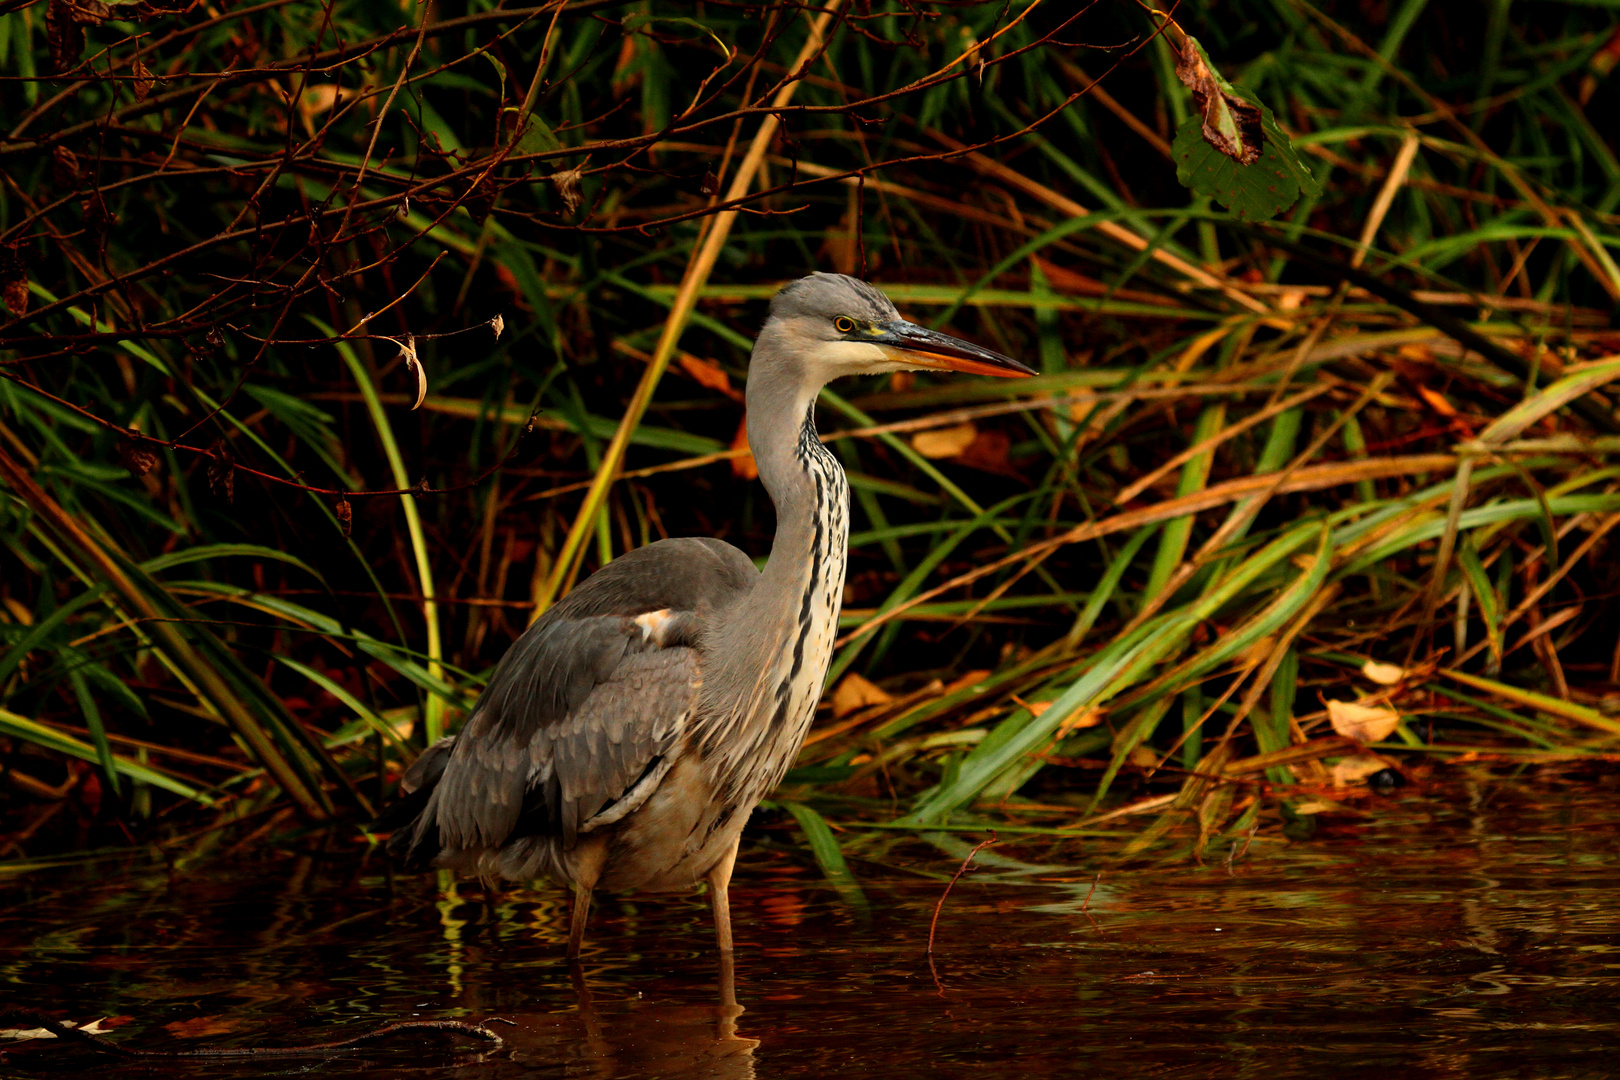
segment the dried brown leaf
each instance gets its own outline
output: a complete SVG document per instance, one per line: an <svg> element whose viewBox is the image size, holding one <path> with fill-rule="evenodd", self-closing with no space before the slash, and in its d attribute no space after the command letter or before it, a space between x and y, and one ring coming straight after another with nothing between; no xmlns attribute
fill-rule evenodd
<svg viewBox="0 0 1620 1080"><path fill-rule="evenodd" d="M0 245L0 300L14 317L21 317L27 310L29 291L28 280L20 248L15 245Z"/></svg>
<svg viewBox="0 0 1620 1080"><path fill-rule="evenodd" d="M63 73L75 66L84 46L84 26L100 24L111 17L111 9L99 0L50 0L45 17L47 46L50 54L52 73Z"/></svg>
<svg viewBox="0 0 1620 1080"><path fill-rule="evenodd" d="M1235 94L1224 80L1211 69L1203 52L1195 40L1189 37L1181 48L1176 67L1176 75L1191 91L1196 106L1202 115L1202 137L1215 149L1244 165L1251 165L1260 159L1263 147L1262 114L1258 107Z"/></svg>
<svg viewBox="0 0 1620 1080"><path fill-rule="evenodd" d="M942 693L948 695L976 685L988 679L992 673L989 669L975 669L967 672L952 681L944 687Z"/></svg>
<svg viewBox="0 0 1620 1080"><path fill-rule="evenodd" d="M84 30L72 17L72 5L64 0L51 0L45 15L46 41L50 57L50 72L54 74L65 72L73 66L82 50L84 42Z"/></svg>
<svg viewBox="0 0 1620 1080"><path fill-rule="evenodd" d="M133 66L134 79L133 84L133 93L138 101L144 101L150 94L155 84L155 78L141 60L137 59Z"/></svg>
<svg viewBox="0 0 1620 1080"><path fill-rule="evenodd" d="M1059 739L1075 731L1086 729L1100 725L1104 717L1104 710L1094 705L1073 712L1061 722L1055 734ZM1033 702L1029 704L1033 715L1038 716L1049 706L1050 702Z"/></svg>
<svg viewBox="0 0 1620 1080"><path fill-rule="evenodd" d="M210 449L210 456L205 472L210 490L228 503L232 502L234 497L234 478L235 460L227 442L221 437L214 442Z"/></svg>
<svg viewBox="0 0 1620 1080"><path fill-rule="evenodd" d="M1371 681L1381 685L1390 686L1396 685L1408 676L1408 672L1403 668L1397 665L1368 660L1360 669L1363 676Z"/></svg>
<svg viewBox="0 0 1620 1080"><path fill-rule="evenodd" d="M839 684L832 696L833 718L839 719L860 709L889 703L894 697L857 673L849 672Z"/></svg>
<svg viewBox="0 0 1620 1080"><path fill-rule="evenodd" d="M334 513L342 535L347 538L351 535L352 525L352 510L351 505L345 498L339 498L334 507Z"/></svg>
<svg viewBox="0 0 1620 1080"><path fill-rule="evenodd" d="M103 234L117 219L108 206L99 188L93 188L89 197L81 201L80 208L86 225L95 235Z"/></svg>
<svg viewBox="0 0 1620 1080"><path fill-rule="evenodd" d="M682 352L676 357L678 366L701 386L731 396L735 396L729 376L716 361L698 357Z"/></svg>
<svg viewBox="0 0 1620 1080"><path fill-rule="evenodd" d="M964 452L978 436L978 429L970 420L954 426L918 432L911 439L912 446L917 452L930 459L940 459L956 457Z"/></svg>
<svg viewBox="0 0 1620 1080"><path fill-rule="evenodd" d="M1343 788L1356 786L1368 777L1389 767L1389 762L1375 754L1363 753L1344 758L1332 765L1330 771L1330 776L1333 786Z"/></svg>
<svg viewBox="0 0 1620 1080"><path fill-rule="evenodd" d="M65 188L75 188L80 184L81 174L77 156L64 146L58 145L52 148L52 177L56 185Z"/></svg>
<svg viewBox="0 0 1620 1080"><path fill-rule="evenodd" d="M153 470L159 463L157 455L137 440L126 440L119 445L120 459L134 477L144 476Z"/></svg>
<svg viewBox="0 0 1620 1080"><path fill-rule="evenodd" d="M1390 708L1328 699L1326 705L1334 732L1363 744L1382 741L1395 731L1400 719L1399 713Z"/></svg>

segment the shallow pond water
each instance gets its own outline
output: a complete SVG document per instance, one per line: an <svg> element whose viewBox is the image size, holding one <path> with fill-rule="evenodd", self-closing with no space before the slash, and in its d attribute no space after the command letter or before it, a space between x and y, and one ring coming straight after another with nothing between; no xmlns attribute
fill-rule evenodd
<svg viewBox="0 0 1620 1080"><path fill-rule="evenodd" d="M432 877L388 876L379 860L331 837L303 853L216 854L175 870L108 860L0 882L0 990L5 1003L75 1020L128 1016L108 1037L147 1049L305 1044L346 1038L395 1020L485 1018L506 1041L498 1048L412 1031L377 1044L317 1059L123 1061L36 1039L0 1056L0 1075L505 1078L524 1077L1126 1076L1131 1077L1591 1077L1620 1075L1620 777L1490 777L1482 774L1364 804L1368 816L1334 818L1312 840L1291 844L1264 827L1245 857L1232 862L1113 865L1100 843L1003 836L958 883L944 906L932 966L923 951L941 886L979 835L898 836L854 865L864 895L833 890L782 832L746 841L732 896L738 935L734 1006L726 1006L703 898L601 898L591 926L582 998L562 958L566 897L545 887L487 898L473 885L446 896Z"/></svg>

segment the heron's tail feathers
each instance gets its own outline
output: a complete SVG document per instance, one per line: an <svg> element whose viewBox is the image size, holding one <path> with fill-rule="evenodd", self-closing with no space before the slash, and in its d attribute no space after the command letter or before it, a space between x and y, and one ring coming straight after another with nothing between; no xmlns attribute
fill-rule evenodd
<svg viewBox="0 0 1620 1080"><path fill-rule="evenodd" d="M395 799L382 809L369 826L372 832L391 832L387 845L389 853L415 869L428 869L441 849L437 825L423 817L431 795L442 777L454 746L456 736L447 736L430 745L415 761L402 778Z"/></svg>

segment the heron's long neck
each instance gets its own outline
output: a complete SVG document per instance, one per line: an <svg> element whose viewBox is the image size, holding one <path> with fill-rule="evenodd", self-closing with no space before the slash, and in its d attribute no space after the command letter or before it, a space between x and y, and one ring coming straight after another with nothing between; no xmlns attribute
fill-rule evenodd
<svg viewBox="0 0 1620 1080"><path fill-rule="evenodd" d="M776 506L776 531L767 565L751 591L727 614L724 646L716 651L715 660L731 669L722 678L734 697L732 707L745 718L755 740L769 742L773 773L787 769L815 711L830 660L842 597L848 546L848 487L842 467L817 439L812 412L816 388L791 383L750 382L748 398L748 433L762 481Z"/></svg>

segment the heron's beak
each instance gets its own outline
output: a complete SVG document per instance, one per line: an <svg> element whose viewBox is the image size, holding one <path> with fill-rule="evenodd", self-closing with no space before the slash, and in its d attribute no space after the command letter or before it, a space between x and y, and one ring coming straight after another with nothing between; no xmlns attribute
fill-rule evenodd
<svg viewBox="0 0 1620 1080"><path fill-rule="evenodd" d="M884 349L892 361L920 368L943 370L998 377L1028 377L1038 373L1017 360L966 341L901 320L883 325L878 332L865 340Z"/></svg>

